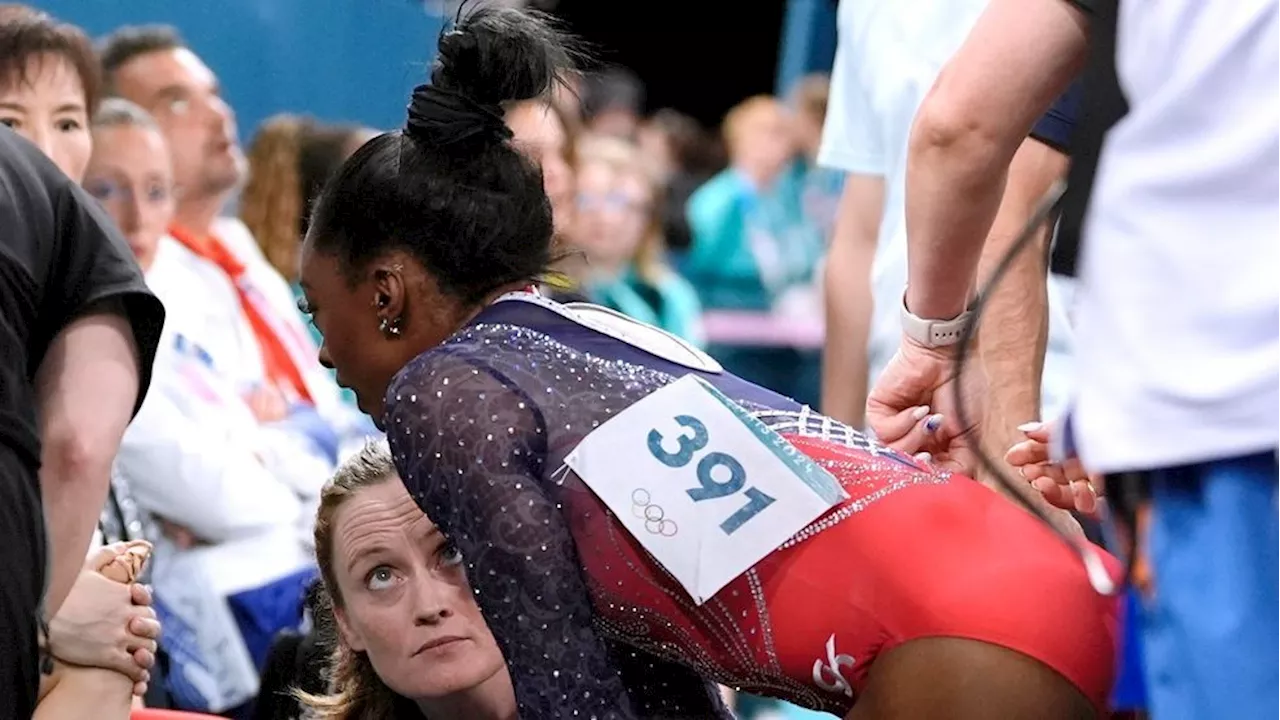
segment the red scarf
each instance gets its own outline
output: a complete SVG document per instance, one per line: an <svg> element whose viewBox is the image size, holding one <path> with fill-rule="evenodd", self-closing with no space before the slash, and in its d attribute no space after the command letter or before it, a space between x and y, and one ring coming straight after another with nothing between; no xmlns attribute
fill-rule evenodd
<svg viewBox="0 0 1280 720"><path fill-rule="evenodd" d="M177 226L173 226L169 228L170 235L198 256L218 266L230 279L239 297L242 309L258 341L266 376L273 386L283 391L292 390L296 396L310 403L312 399L306 385L302 372L258 304L253 301L248 292L247 268L216 236L199 237Z"/></svg>

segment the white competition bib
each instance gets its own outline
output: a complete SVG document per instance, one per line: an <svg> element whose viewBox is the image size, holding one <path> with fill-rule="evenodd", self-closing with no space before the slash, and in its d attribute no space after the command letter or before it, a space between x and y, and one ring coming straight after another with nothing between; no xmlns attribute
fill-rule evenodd
<svg viewBox="0 0 1280 720"><path fill-rule="evenodd" d="M697 375L689 375L645 397L592 432L567 456L565 461L604 502L642 546L677 579L699 605L846 497L835 478Z"/></svg>

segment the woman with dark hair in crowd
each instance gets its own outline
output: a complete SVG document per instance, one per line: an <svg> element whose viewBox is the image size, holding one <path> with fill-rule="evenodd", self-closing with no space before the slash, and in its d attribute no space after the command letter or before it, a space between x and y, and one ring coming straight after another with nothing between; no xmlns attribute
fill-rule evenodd
<svg viewBox="0 0 1280 720"><path fill-rule="evenodd" d="M501 105L546 94L567 58L559 35L535 14L482 7L441 38L430 84L415 89L405 130L380 135L357 151L321 195L303 248L301 277L308 308L326 338L320 356L386 429L396 466L412 498L462 555L475 597L506 658L521 718L719 717L725 712L707 679L852 718L1083 718L1096 716L1110 688L1116 603L1094 591L1078 555L1034 518L979 484L872 441L793 402L724 372L707 355L661 331L588 306L560 306L527 289L551 262L552 217L537 165L512 147ZM938 417L922 406L901 414L907 452L937 430Z"/></svg>
<svg viewBox="0 0 1280 720"><path fill-rule="evenodd" d="M23 5L0 3L0 122L32 142L72 180L80 182L91 155L90 120L101 97L101 70L91 44L82 30L72 25L58 22L46 14Z"/></svg>

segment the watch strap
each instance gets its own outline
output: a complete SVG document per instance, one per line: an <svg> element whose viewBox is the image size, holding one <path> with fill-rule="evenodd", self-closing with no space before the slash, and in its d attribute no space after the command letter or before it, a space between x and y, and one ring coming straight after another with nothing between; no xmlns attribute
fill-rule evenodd
<svg viewBox="0 0 1280 720"><path fill-rule="evenodd" d="M919 318L908 310L904 293L901 309L901 323L904 334L916 342L928 348L946 347L958 343L971 314L967 309L955 318L944 320Z"/></svg>

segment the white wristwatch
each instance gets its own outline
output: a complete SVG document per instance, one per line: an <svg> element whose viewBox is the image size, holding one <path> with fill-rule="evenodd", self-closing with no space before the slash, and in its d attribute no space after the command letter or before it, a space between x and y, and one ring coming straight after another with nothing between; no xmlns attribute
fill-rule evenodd
<svg viewBox="0 0 1280 720"><path fill-rule="evenodd" d="M901 323L904 334L916 342L928 348L944 347L956 344L960 339L964 328L972 313L967 309L955 318L947 320L927 319L921 318L911 313L906 307L906 295L905 290L901 306Z"/></svg>

